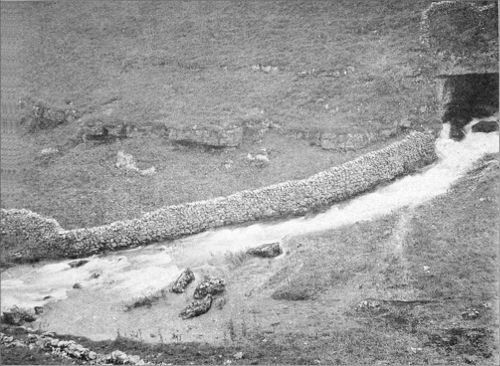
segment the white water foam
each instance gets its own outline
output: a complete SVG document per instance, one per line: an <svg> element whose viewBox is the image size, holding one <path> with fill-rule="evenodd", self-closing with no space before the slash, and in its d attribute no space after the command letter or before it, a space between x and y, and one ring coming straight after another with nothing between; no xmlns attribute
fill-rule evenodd
<svg viewBox="0 0 500 366"><path fill-rule="evenodd" d="M197 268L206 265L211 259L220 257L229 252L237 252L256 245L281 240L286 237L326 230L382 216L402 207L418 205L446 192L483 154L499 152L498 133L470 133L470 127L477 121L473 121L466 128L467 135L460 143L448 138L449 126L445 125L435 145L439 160L419 174L409 175L377 190L333 206L325 212L311 217L301 217L273 223L258 223L243 227L230 227L202 233L168 243L152 245L111 254L101 257L88 257L89 262L81 267L71 268L68 261L34 266L25 265L12 268L2 273L1 300L2 312L16 305L23 307L41 306L50 301L66 299L74 283L78 283L98 296L101 291L116 293L116 302L124 301L167 287L185 267Z"/></svg>

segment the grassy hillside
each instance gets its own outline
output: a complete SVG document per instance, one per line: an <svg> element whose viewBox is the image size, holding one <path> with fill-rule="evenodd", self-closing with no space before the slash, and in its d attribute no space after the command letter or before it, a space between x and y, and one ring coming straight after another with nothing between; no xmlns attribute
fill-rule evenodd
<svg viewBox="0 0 500 366"><path fill-rule="evenodd" d="M318 1L110 2L90 1L86 2L53 2L1 4L3 8L14 7L25 21L18 24L22 48L17 54L17 64L24 81L22 93L59 106L71 101L75 108L87 113L112 108L114 118L141 128L158 125L179 126L241 124L248 120L273 126L263 137L246 136L238 149L214 150L173 145L163 137L147 133L110 145L81 144L75 147L68 142L78 131L77 122L18 138L25 147L15 168L23 170L16 183L20 188L1 198L3 207L28 208L55 218L68 228L101 224L133 216L165 205L208 198L291 179L302 178L386 143L403 118L428 126L436 122L431 76L434 64L422 53L418 39L419 14L431 1ZM319 131L333 133L378 132L379 140L362 149L343 153L323 150L302 136ZM158 173L151 177L143 177L114 168L118 149L133 154L140 168L156 167ZM265 147L270 153L270 165L263 169L248 165L245 155ZM61 152L47 159L40 157L40 150L56 146ZM278 68L268 73L251 67L259 64Z"/></svg>

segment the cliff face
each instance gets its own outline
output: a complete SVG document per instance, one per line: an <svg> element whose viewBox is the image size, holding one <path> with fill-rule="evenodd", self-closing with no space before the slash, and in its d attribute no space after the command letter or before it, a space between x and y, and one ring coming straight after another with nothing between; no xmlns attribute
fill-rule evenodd
<svg viewBox="0 0 500 366"><path fill-rule="evenodd" d="M212 228L258 220L294 215L302 215L313 209L344 200L397 177L411 172L437 159L432 135L414 132L404 139L351 161L314 175L304 180L289 181L258 189L244 191L225 197L204 201L171 206L148 213L137 219L117 222L99 227L64 231L55 221L44 218L27 210L0 210L2 240L8 246L7 240L22 240L22 249L10 252L7 259L24 261L48 258L85 256L108 250L117 250L198 233Z"/></svg>
<svg viewBox="0 0 500 366"><path fill-rule="evenodd" d="M482 1L478 2L462 1L443 1L433 3L423 12L421 24L421 40L428 50L439 62L438 74L445 75L457 74L498 72L498 3L494 1Z"/></svg>

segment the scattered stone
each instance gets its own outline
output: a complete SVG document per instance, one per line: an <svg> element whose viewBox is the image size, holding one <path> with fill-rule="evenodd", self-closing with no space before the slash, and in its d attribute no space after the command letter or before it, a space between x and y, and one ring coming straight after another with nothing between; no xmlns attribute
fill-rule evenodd
<svg viewBox="0 0 500 366"><path fill-rule="evenodd" d="M77 260L75 261L69 262L68 265L72 268L76 268L82 266L90 261L88 260Z"/></svg>
<svg viewBox="0 0 500 366"><path fill-rule="evenodd" d="M52 148L45 148L40 151L40 155L43 156L53 155L59 153L59 150L56 148L54 148L50 147Z"/></svg>
<svg viewBox="0 0 500 366"><path fill-rule="evenodd" d="M153 165L152 167L143 170L139 170L139 174L143 176L151 176L155 174L156 174L156 169Z"/></svg>
<svg viewBox="0 0 500 366"><path fill-rule="evenodd" d="M247 252L250 255L266 258L272 258L277 256L281 254L282 252L279 242L272 242L274 243L264 244L258 247L249 249Z"/></svg>
<svg viewBox="0 0 500 366"><path fill-rule="evenodd" d="M471 131L474 132L483 132L487 133L497 131L499 130L498 122L494 121L480 121L472 126Z"/></svg>
<svg viewBox="0 0 500 366"><path fill-rule="evenodd" d="M178 293L183 293L188 285L195 279L194 273L188 268L186 268L179 276L175 281L173 285L172 284L171 292Z"/></svg>
<svg viewBox="0 0 500 366"><path fill-rule="evenodd" d="M243 136L243 127L235 125L237 126L210 126L202 127L196 126L189 128L184 128L168 127L168 139L173 142L190 145L200 145L223 148L228 147L236 147L241 144Z"/></svg>
<svg viewBox="0 0 500 366"><path fill-rule="evenodd" d="M464 320L472 320L477 319L480 315L479 311L478 310L474 308L469 308L471 309L468 309L464 312L461 315Z"/></svg>
<svg viewBox="0 0 500 366"><path fill-rule="evenodd" d="M232 356L236 359L242 359L244 356L243 351L242 353L241 351L236 353Z"/></svg>
<svg viewBox="0 0 500 366"><path fill-rule="evenodd" d="M208 295L216 295L224 292L225 288L225 280L212 277L205 277L203 281L199 283L195 290L193 295L195 299L201 299Z"/></svg>
<svg viewBox="0 0 500 366"><path fill-rule="evenodd" d="M259 64L255 64L257 65L252 65L251 68L254 71L261 71L265 73L276 72L280 69L276 66L266 65Z"/></svg>
<svg viewBox="0 0 500 366"><path fill-rule="evenodd" d="M133 156L122 151L118 151L117 156L117 161L115 165L118 168L123 168L123 169L137 172L143 176L148 176L153 175L157 172L154 166L144 170L142 170L137 167Z"/></svg>
<svg viewBox="0 0 500 366"><path fill-rule="evenodd" d="M360 302L356 307L356 311L366 311L376 313L384 311L384 309L381 302L377 300L372 299L368 299Z"/></svg>
<svg viewBox="0 0 500 366"><path fill-rule="evenodd" d="M252 165L254 165L261 168L267 166L270 162L269 155L267 151L267 149L263 148L257 153L256 154L248 153L246 158L248 162Z"/></svg>
<svg viewBox="0 0 500 366"><path fill-rule="evenodd" d="M90 279L96 279L100 277L100 274L98 273L92 273L90 277Z"/></svg>
<svg viewBox="0 0 500 366"><path fill-rule="evenodd" d="M195 300L189 305L179 314L182 319L187 319L201 315L206 313L211 308L212 302L213 297L209 294L203 298L199 300Z"/></svg>

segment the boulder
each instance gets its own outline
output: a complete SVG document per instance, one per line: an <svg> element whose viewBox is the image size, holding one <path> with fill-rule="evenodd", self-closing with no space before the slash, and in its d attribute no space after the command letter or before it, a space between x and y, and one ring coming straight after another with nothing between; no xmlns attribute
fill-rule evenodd
<svg viewBox="0 0 500 366"><path fill-rule="evenodd" d="M258 247L249 249L247 252L250 256L251 255L264 258L272 258L277 256L281 254L282 250L279 244L279 242L274 242L272 243L264 244Z"/></svg>
<svg viewBox="0 0 500 366"><path fill-rule="evenodd" d="M90 261L88 260L77 260L75 261L69 262L68 265L72 268L76 268L82 266Z"/></svg>
<svg viewBox="0 0 500 366"><path fill-rule="evenodd" d="M203 127L195 126L190 128L178 128L172 127L168 128L168 139L171 141L183 144L203 145L213 147L236 147L241 144L243 136L243 128L240 126L230 126L226 127L220 126L209 126Z"/></svg>
<svg viewBox="0 0 500 366"><path fill-rule="evenodd" d="M208 295L216 295L224 292L225 288L225 282L223 279L219 279L214 277L205 277L203 281L199 283L195 290L193 295L195 299L201 299Z"/></svg>
<svg viewBox="0 0 500 366"><path fill-rule="evenodd" d="M183 319L187 319L201 315L207 312L211 308L212 302L212 296L209 294L199 300L195 300L182 311L179 316Z"/></svg>
<svg viewBox="0 0 500 366"><path fill-rule="evenodd" d="M473 131L471 132L485 132L487 133L497 131L499 130L498 122L496 121L480 121L472 126L471 130Z"/></svg>
<svg viewBox="0 0 500 366"><path fill-rule="evenodd" d="M183 293L188 285L195 279L194 273L188 268L186 268L179 276L175 281L170 291L176 293Z"/></svg>

